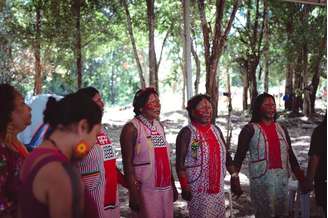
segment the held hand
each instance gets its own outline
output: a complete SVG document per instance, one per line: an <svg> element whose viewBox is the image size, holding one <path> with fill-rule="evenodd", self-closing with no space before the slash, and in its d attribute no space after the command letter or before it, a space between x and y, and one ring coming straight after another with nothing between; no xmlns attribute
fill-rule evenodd
<svg viewBox="0 0 328 218"><path fill-rule="evenodd" d="M297 180L301 183L305 180L305 174L303 170L299 168L300 169L296 169L294 173L295 176Z"/></svg>
<svg viewBox="0 0 328 218"><path fill-rule="evenodd" d="M243 192L240 185L240 181L238 176L231 176L230 183L231 188L231 192L232 192L235 197L236 195L237 200L243 193Z"/></svg>
<svg viewBox="0 0 328 218"><path fill-rule="evenodd" d="M182 189L182 191L181 195L184 200L189 201L192 199L192 194L189 188L185 188L187 189Z"/></svg>
<svg viewBox="0 0 328 218"><path fill-rule="evenodd" d="M175 186L172 186L173 192L173 202L175 202L178 198L178 192Z"/></svg>
<svg viewBox="0 0 328 218"><path fill-rule="evenodd" d="M306 178L305 180L299 183L300 187L302 193L307 193L313 190L314 186L313 187L313 182Z"/></svg>

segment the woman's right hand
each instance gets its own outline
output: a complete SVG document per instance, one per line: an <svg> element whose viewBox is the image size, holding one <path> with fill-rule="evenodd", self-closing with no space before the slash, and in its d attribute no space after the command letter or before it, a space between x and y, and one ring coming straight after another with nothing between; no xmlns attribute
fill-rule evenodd
<svg viewBox="0 0 328 218"><path fill-rule="evenodd" d="M182 189L182 191L181 195L184 200L189 201L192 199L192 194L190 189L188 188L184 188L186 189Z"/></svg>
<svg viewBox="0 0 328 218"><path fill-rule="evenodd" d="M231 176L230 184L231 188L231 192L234 193L232 194L238 198L242 195L243 192L241 188L240 181L238 176Z"/></svg>
<svg viewBox="0 0 328 218"><path fill-rule="evenodd" d="M129 194L129 206L133 211L138 212L140 209L142 205L141 195L140 193L140 189L141 185L140 182L136 181L131 187L130 185Z"/></svg>

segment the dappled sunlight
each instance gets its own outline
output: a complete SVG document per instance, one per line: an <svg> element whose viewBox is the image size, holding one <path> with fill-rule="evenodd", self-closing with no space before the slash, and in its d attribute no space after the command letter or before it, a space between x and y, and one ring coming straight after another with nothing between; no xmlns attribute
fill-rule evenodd
<svg viewBox="0 0 328 218"><path fill-rule="evenodd" d="M318 125L311 120L292 118L284 118L283 115L279 121L287 128L291 138L293 150L303 170L307 167L308 153L311 135L314 128ZM185 110L175 110L162 112L161 119L165 128L166 137L171 147L171 161L173 173L175 180L175 184L179 193L181 193L181 188L176 175L175 168L176 151L175 144L176 136L183 126L188 125L188 117ZM132 107L128 107L124 108L107 108L104 118L108 123L110 136L114 144L115 150L118 156L117 163L119 169L122 169L121 149L119 143L119 137L122 126L130 119L133 117ZM232 200L232 212L235 217L254 217L254 211L251 202L249 190L248 163L248 156L247 154L239 174L241 186L244 192L244 194L237 199L233 197ZM243 126L249 122L250 117L245 115L243 112L233 112L231 117L232 125L232 134L230 151L233 158L237 148L238 136ZM187 202L182 199L180 194L179 198L174 204L175 217L188 217ZM122 217L128 217L129 214L127 190L120 188L120 194ZM229 199L230 181L230 175L227 171L224 181L225 193L226 216L230 216L230 203ZM220 115L217 120L217 124L221 129L224 136L226 138L227 126L227 115ZM313 195L310 195L311 203L311 216L317 212L312 210L313 206L315 208L313 197Z"/></svg>

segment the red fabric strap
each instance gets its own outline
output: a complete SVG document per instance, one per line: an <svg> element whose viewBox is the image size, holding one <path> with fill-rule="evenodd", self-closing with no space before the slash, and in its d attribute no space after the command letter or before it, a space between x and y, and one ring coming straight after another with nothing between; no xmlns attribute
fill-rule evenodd
<svg viewBox="0 0 328 218"><path fill-rule="evenodd" d="M108 160L104 162L105 174L106 179L105 180L106 182L105 187L105 191L104 206L114 205L116 204L117 188L117 180L116 163L115 159L111 159L113 160Z"/></svg>
<svg viewBox="0 0 328 218"><path fill-rule="evenodd" d="M260 125L264 131L264 133L266 136L268 141L269 153L269 169L273 169L282 168L281 154L279 137L278 136L275 123L274 122L268 125L263 123L260 123Z"/></svg>
<svg viewBox="0 0 328 218"><path fill-rule="evenodd" d="M204 125L198 124L200 123L193 122L193 124L201 134L206 143L209 147L209 155L208 168L209 166L208 172L209 170L208 177L209 185L208 189L208 193L219 193L220 191L221 166L220 147L219 141L217 139L214 132L211 127L211 124Z"/></svg>
<svg viewBox="0 0 328 218"><path fill-rule="evenodd" d="M156 174L156 187L166 187L170 186L171 182L171 176L170 165L167 151L167 147L154 147L155 158Z"/></svg>
<svg viewBox="0 0 328 218"><path fill-rule="evenodd" d="M128 184L126 180L125 179L124 175L116 168L118 181L119 184L126 188L128 188Z"/></svg>
<svg viewBox="0 0 328 218"><path fill-rule="evenodd" d="M115 155L113 149L111 145L111 141L104 130L102 129L100 133L99 133L97 137L97 141L98 145L100 145L104 151L104 159L105 179L105 183L104 202L104 206L105 208L109 206L114 206L116 205L117 197L117 188L118 180Z"/></svg>
<svg viewBox="0 0 328 218"><path fill-rule="evenodd" d="M189 186L188 181L186 176L185 175L183 176L179 176L179 180L181 188L181 189L185 189Z"/></svg>

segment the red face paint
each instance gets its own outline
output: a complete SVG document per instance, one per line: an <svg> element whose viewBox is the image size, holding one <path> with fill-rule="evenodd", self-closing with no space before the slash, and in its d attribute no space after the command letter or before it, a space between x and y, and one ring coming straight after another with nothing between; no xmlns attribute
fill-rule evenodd
<svg viewBox="0 0 328 218"><path fill-rule="evenodd" d="M160 103L158 102L149 102L144 105L144 109L149 110L155 110L160 109Z"/></svg>
<svg viewBox="0 0 328 218"><path fill-rule="evenodd" d="M195 115L196 115L202 118L202 117L206 117L211 116L212 112L212 110L210 109L205 109L201 108L203 109L195 109Z"/></svg>
<svg viewBox="0 0 328 218"><path fill-rule="evenodd" d="M200 123L204 123L202 124L209 123L211 120L213 111L211 103L206 99L202 99L204 100L201 100L193 111L195 121L199 122Z"/></svg>
<svg viewBox="0 0 328 218"><path fill-rule="evenodd" d="M266 98L263 102L260 108L260 110L265 119L273 119L276 112L276 105L273 99L271 98Z"/></svg>

